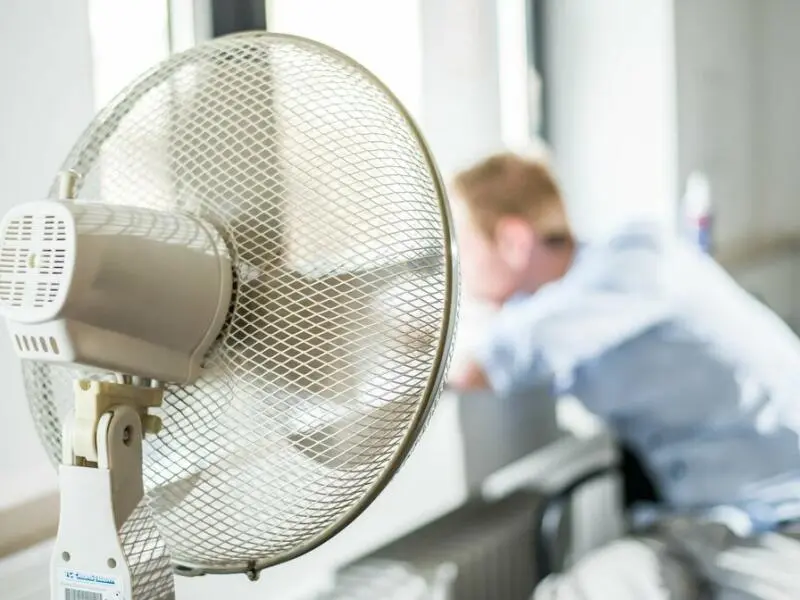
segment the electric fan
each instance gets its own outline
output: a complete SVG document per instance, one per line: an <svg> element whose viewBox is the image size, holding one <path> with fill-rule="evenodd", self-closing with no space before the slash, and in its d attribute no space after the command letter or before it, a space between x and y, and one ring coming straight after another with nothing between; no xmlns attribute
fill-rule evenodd
<svg viewBox="0 0 800 600"><path fill-rule="evenodd" d="M344 55L308 39L260 32L222 37L166 60L130 85L96 117L74 147L46 199L16 205L0 223L0 302L13 344L22 359L27 394L41 439L60 466L61 516L51 567L52 597L60 600L157 599L174 596L173 574L244 573L255 579L263 568L296 557L330 539L363 510L397 470L421 432L442 386L456 318L457 270L448 207L434 163L422 137L399 102L373 75Z"/></svg>

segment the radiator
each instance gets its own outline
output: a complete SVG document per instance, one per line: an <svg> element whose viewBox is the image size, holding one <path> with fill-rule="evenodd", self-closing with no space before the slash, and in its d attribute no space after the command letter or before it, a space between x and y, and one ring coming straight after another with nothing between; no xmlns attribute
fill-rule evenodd
<svg viewBox="0 0 800 600"><path fill-rule="evenodd" d="M526 490L494 502L472 501L439 519L341 569L336 575L334 587L315 600L509 600L529 600L538 578L534 553L533 533L542 504L542 496Z"/></svg>

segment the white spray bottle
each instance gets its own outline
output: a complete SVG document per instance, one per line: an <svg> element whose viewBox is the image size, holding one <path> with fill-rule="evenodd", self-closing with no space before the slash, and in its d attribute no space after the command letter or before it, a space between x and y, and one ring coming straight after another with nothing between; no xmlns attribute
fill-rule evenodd
<svg viewBox="0 0 800 600"><path fill-rule="evenodd" d="M712 236L713 216L710 181L704 172L694 171L688 177L683 203L684 222L686 235L691 242L695 244L704 252L710 254L713 250Z"/></svg>

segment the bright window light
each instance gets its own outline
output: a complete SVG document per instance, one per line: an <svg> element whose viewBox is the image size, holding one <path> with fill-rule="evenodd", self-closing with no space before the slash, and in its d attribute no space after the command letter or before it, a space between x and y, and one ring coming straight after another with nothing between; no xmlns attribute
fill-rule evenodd
<svg viewBox="0 0 800 600"><path fill-rule="evenodd" d="M95 106L100 109L137 76L169 56L170 46L168 3L163 0L89 0L89 11L93 61L95 93Z"/></svg>
<svg viewBox="0 0 800 600"><path fill-rule="evenodd" d="M273 31L293 34L311 38L327 44L359 61L387 84L416 119L419 115L421 97L422 59L420 10L419 1L409 0L268 0L268 28Z"/></svg>

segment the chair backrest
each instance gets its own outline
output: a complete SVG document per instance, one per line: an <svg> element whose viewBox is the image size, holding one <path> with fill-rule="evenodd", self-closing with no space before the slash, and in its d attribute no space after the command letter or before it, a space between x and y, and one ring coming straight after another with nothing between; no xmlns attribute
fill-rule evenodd
<svg viewBox="0 0 800 600"><path fill-rule="evenodd" d="M626 509L639 502L647 502L660 503L663 499L652 479L648 474L637 454L628 447L622 445L620 449L620 467L622 474L624 490L624 504Z"/></svg>

